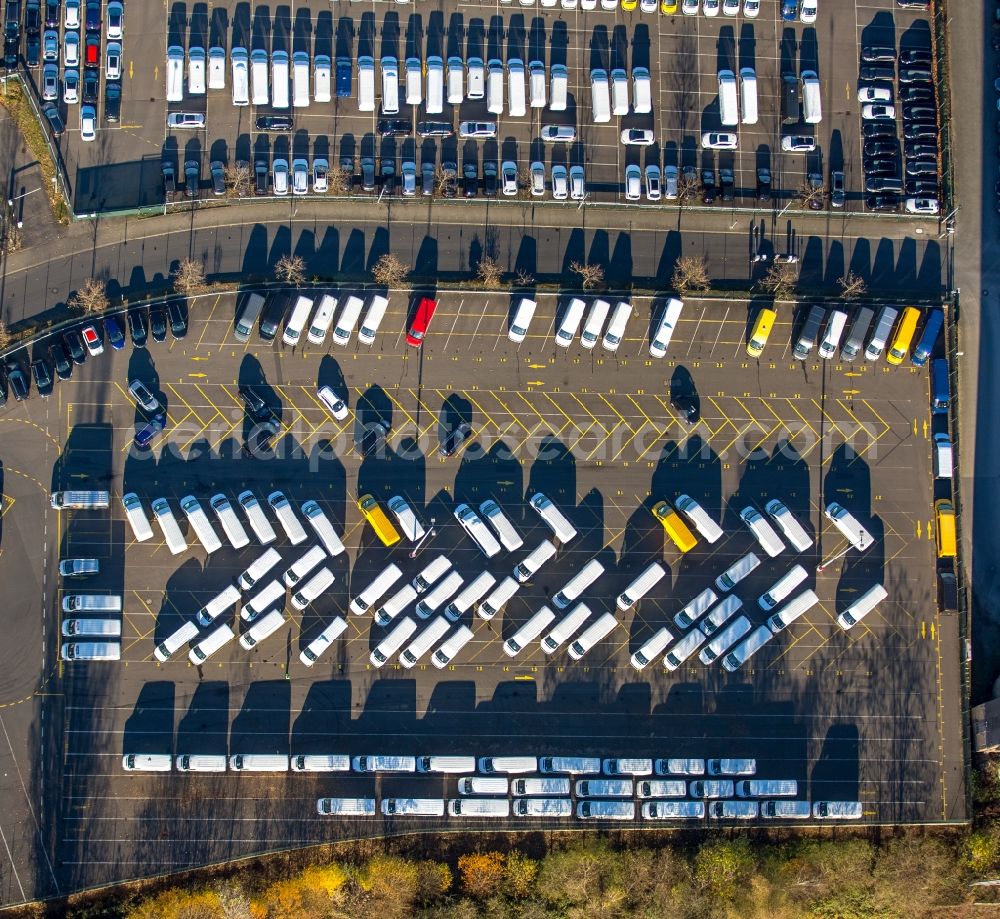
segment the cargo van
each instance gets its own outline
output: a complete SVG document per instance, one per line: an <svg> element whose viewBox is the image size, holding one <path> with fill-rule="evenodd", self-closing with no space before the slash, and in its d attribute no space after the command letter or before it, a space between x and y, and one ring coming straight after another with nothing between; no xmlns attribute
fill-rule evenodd
<svg viewBox="0 0 1000 919"><path fill-rule="evenodd" d="M629 99L627 73L623 68L616 68L611 71L612 114L616 117L626 116L629 112Z"/></svg>
<svg viewBox="0 0 1000 919"><path fill-rule="evenodd" d="M660 522L667 534L681 553L689 552L697 544L697 540L675 510L665 501L660 501L652 508L652 513Z"/></svg>
<svg viewBox="0 0 1000 919"><path fill-rule="evenodd" d="M464 83L465 79L465 69L463 59L459 56L448 57L447 66L447 102L452 105L459 105L464 101L465 95Z"/></svg>
<svg viewBox="0 0 1000 919"><path fill-rule="evenodd" d="M131 492L122 496L123 507L134 536L137 542L143 542L153 537L153 533L136 492Z"/></svg>
<svg viewBox="0 0 1000 919"><path fill-rule="evenodd" d="M375 112L375 71L374 58L368 55L358 56L358 108L360 112Z"/></svg>
<svg viewBox="0 0 1000 919"><path fill-rule="evenodd" d="M864 551L872 545L875 540L872 536L849 511L836 502L831 502L825 509L824 514L853 546L860 551Z"/></svg>
<svg viewBox="0 0 1000 919"><path fill-rule="evenodd" d="M307 322L313 306L313 302L311 298L299 295L295 301L285 327L282 339L285 344L295 346L299 341L301 333Z"/></svg>
<svg viewBox="0 0 1000 919"><path fill-rule="evenodd" d="M846 631L859 622L881 602L889 595L882 584L875 584L837 617L838 624Z"/></svg>
<svg viewBox="0 0 1000 919"><path fill-rule="evenodd" d="M591 72L592 119L596 123L606 123L610 121L611 117L610 86L607 71L595 67Z"/></svg>
<svg viewBox="0 0 1000 919"><path fill-rule="evenodd" d="M908 306L903 311L890 344L886 357L887 362L894 365L901 365L908 354L916 329L920 313L915 307Z"/></svg>
<svg viewBox="0 0 1000 919"><path fill-rule="evenodd" d="M266 574L280 561L281 557L277 550L269 548L248 567L238 578L239 587L243 590L251 590L257 583Z"/></svg>
<svg viewBox="0 0 1000 919"><path fill-rule="evenodd" d="M761 801L760 817L767 819L807 819L812 815L809 801L793 800L776 800L774 801Z"/></svg>
<svg viewBox="0 0 1000 919"><path fill-rule="evenodd" d="M793 348L793 356L801 360L806 360L815 346L825 314L824 306L812 305L801 327L796 343Z"/></svg>
<svg viewBox="0 0 1000 919"><path fill-rule="evenodd" d="M819 124L822 120L821 93L820 85L817 73L812 70L803 70L801 75L803 119L806 124Z"/></svg>
<svg viewBox="0 0 1000 919"><path fill-rule="evenodd" d="M345 552L345 546L334 529L329 519L316 501L310 500L303 503L301 509L303 514L328 554L333 558Z"/></svg>
<svg viewBox="0 0 1000 919"><path fill-rule="evenodd" d="M635 803L628 801L598 800L587 800L577 803L577 817L581 819L612 820L633 820L635 816Z"/></svg>
<svg viewBox="0 0 1000 919"><path fill-rule="evenodd" d="M210 555L221 547L221 542L211 525L199 501L192 494L181 498L180 505L189 523L206 552Z"/></svg>
<svg viewBox="0 0 1000 919"><path fill-rule="evenodd" d="M737 84L734 72L728 69L718 71L718 84L720 115L720 121L723 126L735 126L739 124L739 112L737 100Z"/></svg>
<svg viewBox="0 0 1000 919"><path fill-rule="evenodd" d="M864 347L866 338L874 315L874 310L868 307L859 307L849 330L847 338L841 352L841 359L848 361L853 360Z"/></svg>
<svg viewBox="0 0 1000 919"><path fill-rule="evenodd" d="M307 534L295 515L290 503L285 495L280 491L274 491L268 497L268 503L279 521L292 545L297 545L306 540Z"/></svg>
<svg viewBox="0 0 1000 919"><path fill-rule="evenodd" d="M652 357L661 358L665 356L683 308L683 302L675 298L668 298L663 313L649 344L649 353Z"/></svg>
<svg viewBox="0 0 1000 919"><path fill-rule="evenodd" d="M401 654L399 659L401 664L408 669L415 665L419 659L429 652L431 648L444 637L451 625L443 615L435 618L424 628Z"/></svg>
<svg viewBox="0 0 1000 919"><path fill-rule="evenodd" d="M742 118L742 124L757 124L758 118L757 81L753 68L746 67L739 69Z"/></svg>
<svg viewBox="0 0 1000 919"><path fill-rule="evenodd" d="M412 773L416 771L416 758L412 756L400 755L359 755L353 757L351 762L352 768L355 772L364 773L388 772L397 773Z"/></svg>
<svg viewBox="0 0 1000 919"><path fill-rule="evenodd" d="M154 656L162 662L166 661L183 645L196 637L199 630L195 622L188 621L178 628L154 649Z"/></svg>
<svg viewBox="0 0 1000 919"><path fill-rule="evenodd" d="M71 619L63 620L61 632L64 637L83 636L89 637L93 636L112 637L117 638L121 636L121 621L117 619L98 618L84 619Z"/></svg>
<svg viewBox="0 0 1000 919"><path fill-rule="evenodd" d="M441 670L448 665L455 656L473 637L472 629L464 625L460 625L451 636L447 638L437 650L432 654L431 661L434 666Z"/></svg>
<svg viewBox="0 0 1000 919"><path fill-rule="evenodd" d="M553 596L552 605L561 610L566 608L575 600L604 573L604 566L596 559L592 559Z"/></svg>
<svg viewBox="0 0 1000 919"><path fill-rule="evenodd" d="M535 108L544 108L546 104L546 83L545 66L543 62L535 60L529 63L529 91L530 107Z"/></svg>
<svg viewBox="0 0 1000 919"><path fill-rule="evenodd" d="M290 762L291 770L297 772L346 772L350 770L350 756L342 754L301 754L292 756Z"/></svg>
<svg viewBox="0 0 1000 919"><path fill-rule="evenodd" d="M490 594L477 606L477 612L480 617L486 620L491 620L515 594L519 590L520 586L516 580L508 576L496 586Z"/></svg>
<svg viewBox="0 0 1000 919"><path fill-rule="evenodd" d="M704 665L708 666L750 631L752 626L749 620L744 616L739 616L715 634L699 654L699 659Z"/></svg>
<svg viewBox="0 0 1000 919"><path fill-rule="evenodd" d="M252 491L242 491L235 497L242 508L259 543L263 546L268 545L276 540L278 536L267 517L256 496Z"/></svg>
<svg viewBox="0 0 1000 919"><path fill-rule="evenodd" d="M257 293L250 293L244 299L236 318L232 337L241 342L247 342L254 327L263 309L265 302L264 297Z"/></svg>
<svg viewBox="0 0 1000 919"><path fill-rule="evenodd" d="M478 507L483 517L496 533L502 545L509 551L514 551L523 545L523 540L507 516L496 502L492 500L486 500Z"/></svg>
<svg viewBox="0 0 1000 919"><path fill-rule="evenodd" d="M496 579L492 574L484 571L468 584L461 591L446 607L443 614L452 623L456 622L495 585Z"/></svg>
<svg viewBox="0 0 1000 919"><path fill-rule="evenodd" d="M581 345L587 349L593 349L603 329L604 323L610 310L610 303L606 300L598 298L592 304L581 334Z"/></svg>
<svg viewBox="0 0 1000 919"><path fill-rule="evenodd" d="M170 772L172 767L172 757L169 753L149 754L133 754L124 754L122 761L122 768L127 771L141 771Z"/></svg>
<svg viewBox="0 0 1000 919"><path fill-rule="evenodd" d="M235 638L235 634L228 624L222 624L202 638L199 642L192 647L189 653L189 659L193 665L200 665L223 646Z"/></svg>
<svg viewBox="0 0 1000 919"><path fill-rule="evenodd" d="M89 613L106 612L122 612L122 595L107 595L85 594L83 595L64 595L62 603L62 612L67 613L77 611Z"/></svg>
<svg viewBox="0 0 1000 919"><path fill-rule="evenodd" d="M375 498L370 494L365 494L358 499L358 508L371 526L384 546L389 547L400 541L401 537Z"/></svg>
<svg viewBox="0 0 1000 919"><path fill-rule="evenodd" d="M812 816L816 819L852 820L861 818L863 814L862 802L854 801L818 801L813 803Z"/></svg>
<svg viewBox="0 0 1000 919"><path fill-rule="evenodd" d="M514 817L533 817L548 818L571 817L573 812L572 801L568 798L518 798L513 802L512 811Z"/></svg>
<svg viewBox="0 0 1000 919"><path fill-rule="evenodd" d="M813 540L784 504L779 500L773 499L765 505L765 510L776 522L791 545L799 552L804 552L813 546Z"/></svg>
<svg viewBox="0 0 1000 919"><path fill-rule="evenodd" d="M735 795L740 798L794 797L798 794L798 784L796 780L782 780L751 779L735 782Z"/></svg>
<svg viewBox="0 0 1000 919"><path fill-rule="evenodd" d="M687 794L687 783L683 780L647 780L636 783L636 796L641 799L678 798L684 798Z"/></svg>
<svg viewBox="0 0 1000 919"><path fill-rule="evenodd" d="M567 107L568 91L568 68L562 64L551 64L550 69L549 111L565 111Z"/></svg>
<svg viewBox="0 0 1000 919"><path fill-rule="evenodd" d="M882 307L878 315L874 330L871 334L864 355L866 360L875 361L880 357L895 323L898 313L896 309L887 305Z"/></svg>
<svg viewBox="0 0 1000 919"><path fill-rule="evenodd" d="M414 620L404 616L371 652L370 661L373 666L378 668L384 665L388 660L417 630L417 626Z"/></svg>
<svg viewBox="0 0 1000 919"><path fill-rule="evenodd" d="M521 583L526 583L540 569L543 564L556 555L555 545L549 539L543 539L529 555L521 562L513 568L513 577Z"/></svg>
<svg viewBox="0 0 1000 919"><path fill-rule="evenodd" d="M707 779L689 782L689 793L693 798L710 799L717 799L732 798L734 794L734 782L728 779L720 780Z"/></svg>
<svg viewBox="0 0 1000 919"><path fill-rule="evenodd" d="M577 774L599 773L601 769L601 762L599 758L591 757L580 757L550 756L539 758L539 771L543 773L554 773Z"/></svg>
<svg viewBox="0 0 1000 919"><path fill-rule="evenodd" d="M586 604L580 603L561 620L541 641L541 646L544 653L550 654L555 651L576 632L591 615L592 611Z"/></svg>
<svg viewBox="0 0 1000 919"><path fill-rule="evenodd" d="M510 802L505 798L501 799L493 798L448 799L447 808L448 814L453 816L474 817L508 817L510 813Z"/></svg>
<svg viewBox="0 0 1000 919"><path fill-rule="evenodd" d="M654 761L654 772L658 775L675 775L696 776L705 774L705 763L704 759L691 758L687 759L681 758L665 758Z"/></svg>
<svg viewBox="0 0 1000 919"><path fill-rule="evenodd" d="M184 95L183 87L184 71L184 48L175 45L167 48L166 71L166 102L171 103L177 103L183 101Z"/></svg>
<svg viewBox="0 0 1000 919"><path fill-rule="evenodd" d="M513 117L524 117L526 113L526 93L525 70L523 61L519 59L512 59L507 62L508 74L508 114Z"/></svg>
<svg viewBox="0 0 1000 919"><path fill-rule="evenodd" d="M932 355L944 321L944 314L942 309L933 309L928 312L926 321L920 338L911 357L911 363L915 366L924 366Z"/></svg>
<svg viewBox="0 0 1000 919"><path fill-rule="evenodd" d="M632 311L631 303L620 300L616 306L602 340L602 345L604 349L612 353L616 352L624 336L627 323Z"/></svg>
<svg viewBox="0 0 1000 919"><path fill-rule="evenodd" d="M819 357L823 359L829 359L833 357L839 345L847 320L847 313L838 309L832 309L828 317L826 324L817 352Z"/></svg>
<svg viewBox="0 0 1000 919"><path fill-rule="evenodd" d="M666 571L658 562L653 562L637 577L627 587L617 598L616 602L619 609L623 611L627 611L646 595L666 575Z"/></svg>
<svg viewBox="0 0 1000 919"><path fill-rule="evenodd" d="M562 348L568 348L575 337L584 313L586 305L582 299L574 297L569 301L555 334L555 343Z"/></svg>
<svg viewBox="0 0 1000 919"><path fill-rule="evenodd" d="M566 778L519 778L511 781L511 793L515 796L568 796L570 792L570 780Z"/></svg>
<svg viewBox="0 0 1000 919"><path fill-rule="evenodd" d="M418 594L423 593L452 567L452 562L442 553L429 562L410 582Z"/></svg>
<svg viewBox="0 0 1000 919"><path fill-rule="evenodd" d="M281 754L236 754L231 756L229 761L230 769L237 771L278 772L287 772L289 768L289 757Z"/></svg>
<svg viewBox="0 0 1000 919"><path fill-rule="evenodd" d="M595 778L577 780L575 784L575 794L581 798L624 797L631 797L634 793L634 784L631 778Z"/></svg>
<svg viewBox="0 0 1000 919"><path fill-rule="evenodd" d="M772 638L773 634L767 625L760 625L751 634L744 639L722 659L722 665L727 671L734 672Z"/></svg>
<svg viewBox="0 0 1000 919"><path fill-rule="evenodd" d="M565 545L577 535L577 531L561 511L542 492L537 492L530 499L529 504L541 517L561 543Z"/></svg>
<svg viewBox="0 0 1000 919"><path fill-rule="evenodd" d="M947 414L950 406L950 384L947 360L943 359L935 359L931 365L931 387L932 397L931 404L932 414Z"/></svg>
<svg viewBox="0 0 1000 919"><path fill-rule="evenodd" d="M487 111L498 116L503 113L504 79L502 60L497 59L490 59L487 66L486 90L487 104ZM470 59L470 98L472 98L471 91L472 86L471 67Z"/></svg>
<svg viewBox="0 0 1000 919"><path fill-rule="evenodd" d="M619 622L612 612L606 612L588 626L580 636L569 645L568 652L569 656L578 661L598 642L610 634Z"/></svg>
<svg viewBox="0 0 1000 919"><path fill-rule="evenodd" d="M458 572L453 569L430 589L417 605L415 611L417 616L422 619L426 619L436 612L440 606L454 595L462 585L464 580Z"/></svg>
<svg viewBox="0 0 1000 919"><path fill-rule="evenodd" d="M321 103L327 103L331 101L331 76L332 62L329 56L324 54L315 54L314 59L314 89L313 93L314 101Z"/></svg>
<svg viewBox="0 0 1000 919"><path fill-rule="evenodd" d="M120 660L121 652L121 646L119 642L68 642L61 645L61 659L66 660Z"/></svg>
<svg viewBox="0 0 1000 919"><path fill-rule="evenodd" d="M416 758L416 771L420 773L440 773L449 774L467 772L474 772L476 768L476 761L474 756L438 755L427 755ZM502 793L506 793L505 786Z"/></svg>
<svg viewBox="0 0 1000 919"><path fill-rule="evenodd" d="M740 511L740 517L769 557L775 557L785 549L785 545L762 515L753 506L749 506Z"/></svg>
<svg viewBox="0 0 1000 919"><path fill-rule="evenodd" d="M391 56L383 56L380 61L380 67L382 79L382 113L388 115L396 115L399 110L399 83L398 62L396 58Z"/></svg>
<svg viewBox="0 0 1000 919"><path fill-rule="evenodd" d="M705 804L701 801L650 801L642 805L642 817L646 819L662 820L671 819L702 819L705 815Z"/></svg>
<svg viewBox="0 0 1000 919"><path fill-rule="evenodd" d="M669 643L673 640L673 636L667 627L662 627L649 638L631 657L631 664L636 670L641 671L656 657L664 651Z"/></svg>
<svg viewBox="0 0 1000 919"><path fill-rule="evenodd" d="M260 615L273 607L284 609L285 586L277 580L272 580L242 607L240 615L243 620L250 622Z"/></svg>
<svg viewBox="0 0 1000 919"><path fill-rule="evenodd" d="M468 776L459 779L457 785L458 793L464 795L507 795L509 788L509 779L501 777Z"/></svg>
<svg viewBox="0 0 1000 919"><path fill-rule="evenodd" d="M694 624L711 606L717 602L718 597L711 588L706 588L674 616L674 621L678 628L685 629Z"/></svg>
<svg viewBox="0 0 1000 919"><path fill-rule="evenodd" d="M411 798L397 798L389 797L382 799L380 806L382 814L386 816L429 816L440 817L444 815L445 799Z"/></svg>
<svg viewBox="0 0 1000 919"><path fill-rule="evenodd" d="M682 512L691 522L702 536L709 542L714 544L723 536L723 529L713 520L697 501L687 495L679 495L674 503L676 509Z"/></svg>
<svg viewBox="0 0 1000 919"><path fill-rule="evenodd" d="M648 758L605 758L602 763L602 772L609 776L619 776L623 775L636 776L643 776L650 775L653 770L653 760Z"/></svg>
<svg viewBox="0 0 1000 919"><path fill-rule="evenodd" d="M276 109L289 109L289 61L287 52L282 50L273 50L271 54L271 87L272 93L271 106Z"/></svg>
<svg viewBox="0 0 1000 919"><path fill-rule="evenodd" d="M177 754L175 764L178 771L222 773L227 771L227 758L225 754Z"/></svg>
<svg viewBox="0 0 1000 919"><path fill-rule="evenodd" d="M151 507L152 513L162 532L167 546L172 555L182 554L187 548L187 544L182 534L166 499L160 498L153 500Z"/></svg>
<svg viewBox="0 0 1000 919"><path fill-rule="evenodd" d="M322 344L333 318L338 302L332 295L327 294L322 297L309 325L307 336L309 342L318 345Z"/></svg>
<svg viewBox="0 0 1000 919"><path fill-rule="evenodd" d="M229 501L224 494L219 493L213 496L209 502L211 507L218 517L221 526L233 548L240 549L249 544L249 539L242 525L236 516Z"/></svg>
<svg viewBox="0 0 1000 919"><path fill-rule="evenodd" d="M683 637L668 651L663 660L663 666L667 671L672 672L676 670L698 650L708 639L700 629L693 629Z"/></svg>
<svg viewBox="0 0 1000 919"><path fill-rule="evenodd" d="M748 356L756 358L761 355L767 342L777 316L774 310L767 308L763 308L758 313L751 331L746 348Z"/></svg>
<svg viewBox="0 0 1000 919"><path fill-rule="evenodd" d="M385 627L412 602L418 597L416 589L410 584L406 584L389 598L375 614L374 618L378 625Z"/></svg>
<svg viewBox="0 0 1000 919"><path fill-rule="evenodd" d="M309 74L310 60L308 52L300 51L293 53L292 60L292 107L307 107L310 103L310 78Z"/></svg>
<svg viewBox="0 0 1000 919"><path fill-rule="evenodd" d="M766 592L759 597L758 602L761 608L767 611L773 610L778 604L791 595L795 588L805 581L807 577L807 571L800 565L796 565L771 586Z"/></svg>
<svg viewBox="0 0 1000 919"><path fill-rule="evenodd" d="M110 493L106 491L55 491L50 496L50 506L55 510L68 509L104 509L110 506Z"/></svg>
<svg viewBox="0 0 1000 919"><path fill-rule="evenodd" d="M734 595L729 595L716 605L700 623L699 627L706 637L710 637L724 624L736 614L743 606L743 601Z"/></svg>
<svg viewBox="0 0 1000 919"><path fill-rule="evenodd" d="M365 614L402 576L401 568L394 564L390 564L380 572L376 578L356 597L350 602L350 612L357 614Z"/></svg>
<svg viewBox="0 0 1000 919"><path fill-rule="evenodd" d="M351 295L347 299L334 328L332 338L333 343L344 347L349 343L364 304L363 300L359 296Z"/></svg>
<svg viewBox="0 0 1000 919"><path fill-rule="evenodd" d="M484 63L482 59L477 57L470 57L468 61L467 84L467 98L470 100L476 100L483 99L485 95L485 74Z"/></svg>
<svg viewBox="0 0 1000 919"><path fill-rule="evenodd" d="M319 798L317 802L317 811L320 815L343 816L374 816L376 812L376 802L374 798Z"/></svg>
<svg viewBox="0 0 1000 919"><path fill-rule="evenodd" d="M635 114L648 114L652 113L650 72L647 67L633 67L632 72L633 89L632 98L632 106Z"/></svg>
<svg viewBox="0 0 1000 919"><path fill-rule="evenodd" d="M250 650L279 629L286 621L279 609L272 609L269 613L256 619L249 630L239 637L239 642L244 649Z"/></svg>
<svg viewBox="0 0 1000 919"><path fill-rule="evenodd" d="M291 595L291 603L294 608L301 611L307 607L333 584L335 577L328 567L323 567L296 591Z"/></svg>
<svg viewBox="0 0 1000 919"><path fill-rule="evenodd" d="M327 554L323 548L317 545L312 547L292 565L286 570L283 576L284 583L289 587L293 587L297 584L327 558Z"/></svg>
<svg viewBox="0 0 1000 919"><path fill-rule="evenodd" d="M423 101L422 94L422 83L423 77L421 60L417 57L408 57L405 62L405 100L407 105L421 105Z"/></svg>
<svg viewBox="0 0 1000 919"><path fill-rule="evenodd" d="M757 819L759 815L759 805L757 801L745 800L727 800L711 802L707 810L709 817L720 819L733 819L744 820Z"/></svg>
<svg viewBox="0 0 1000 919"><path fill-rule="evenodd" d="M938 499L935 503L935 531L937 554L937 558L954 558L957 553L956 519L953 506L949 500Z"/></svg>
<svg viewBox="0 0 1000 919"><path fill-rule="evenodd" d="M383 318L389 303L388 298L382 295L377 294L372 296L370 304L362 322L358 335L358 341L369 346L374 342L376 333Z"/></svg>
<svg viewBox="0 0 1000 919"><path fill-rule="evenodd" d="M308 646L301 651L300 660L304 666L311 667L326 649L330 647L337 638L347 630L347 622L342 616L336 616L324 629L320 634L310 642Z"/></svg>
<svg viewBox="0 0 1000 919"><path fill-rule="evenodd" d="M543 606L534 613L528 621L521 626L513 636L505 641L503 647L504 652L510 657L515 657L527 644L536 639L555 620L555 613L547 606Z"/></svg>
<svg viewBox="0 0 1000 919"><path fill-rule="evenodd" d="M508 339L516 343L523 342L525 338L537 306L536 300L526 297L521 297L510 321L508 332Z"/></svg>
<svg viewBox="0 0 1000 919"><path fill-rule="evenodd" d="M265 106L269 104L268 74L268 60L267 51L262 49L255 49L250 52L251 72L251 87L252 91L251 98L252 104L256 106Z"/></svg>
<svg viewBox="0 0 1000 919"><path fill-rule="evenodd" d="M220 616L234 608L240 599L240 591L235 585L229 585L209 601L196 615L196 621L200 626L205 627L209 625Z"/></svg>

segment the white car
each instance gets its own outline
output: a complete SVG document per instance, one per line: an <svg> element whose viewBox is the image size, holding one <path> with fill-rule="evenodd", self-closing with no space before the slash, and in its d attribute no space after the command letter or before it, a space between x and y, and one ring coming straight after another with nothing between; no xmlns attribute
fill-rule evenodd
<svg viewBox="0 0 1000 919"><path fill-rule="evenodd" d="M892 99L892 91L887 87L866 86L858 90L858 101L863 103L870 102L890 102Z"/></svg>
<svg viewBox="0 0 1000 919"><path fill-rule="evenodd" d="M723 16L733 17L738 16L740 9L740 0L723 0L722 10Z"/></svg>
<svg viewBox="0 0 1000 919"><path fill-rule="evenodd" d="M318 396L336 420L343 420L347 418L349 411L345 401L336 396L331 386L325 385L318 389Z"/></svg>
<svg viewBox="0 0 1000 919"><path fill-rule="evenodd" d="M69 69L64 71L63 80L63 101L66 105L79 103L79 82L80 78L79 71L75 69Z"/></svg>
<svg viewBox="0 0 1000 919"><path fill-rule="evenodd" d="M618 9L618 0L600 0L601 8L606 11L613 11Z"/></svg>
<svg viewBox="0 0 1000 919"><path fill-rule="evenodd" d="M79 67L79 46L80 40L78 32L66 32L64 36L63 63L65 67Z"/></svg>
<svg viewBox="0 0 1000 919"><path fill-rule="evenodd" d="M645 170L646 197L648 201L658 201L662 198L661 175L659 166L655 164L648 164Z"/></svg>
<svg viewBox="0 0 1000 919"><path fill-rule="evenodd" d="M504 196L516 196L518 192L517 173L517 164L513 161L504 161L501 168L502 180L502 191Z"/></svg>
<svg viewBox="0 0 1000 919"><path fill-rule="evenodd" d="M105 76L107 80L117 80L121 79L122 67L121 61L122 47L119 42L109 42L106 51L106 67Z"/></svg>
<svg viewBox="0 0 1000 919"><path fill-rule="evenodd" d="M638 165L633 164L626 166L625 175L625 199L631 201L638 201L641 197L641 170Z"/></svg>
<svg viewBox="0 0 1000 919"><path fill-rule="evenodd" d="M655 142L655 137L654 132L650 129L623 129L620 136L621 143L628 146L652 146Z"/></svg>
<svg viewBox="0 0 1000 919"><path fill-rule="evenodd" d="M65 0L65 8L64 25L66 29L79 29L80 25L80 0Z"/></svg>
<svg viewBox="0 0 1000 919"><path fill-rule="evenodd" d="M586 198L585 175L583 166L576 165L571 167L569 171L570 181L570 197L574 200L582 200Z"/></svg>
<svg viewBox="0 0 1000 919"><path fill-rule="evenodd" d="M813 152L816 148L816 143L813 137L806 135L789 135L782 137L781 144L781 150L788 152Z"/></svg>
<svg viewBox="0 0 1000 919"><path fill-rule="evenodd" d="M702 9L703 14L707 17L714 17L718 16L720 9L720 0L703 0Z"/></svg>
<svg viewBox="0 0 1000 919"><path fill-rule="evenodd" d="M905 210L907 213L931 216L939 214L940 206L938 199L934 198L920 197L910 197L905 200Z"/></svg>
<svg viewBox="0 0 1000 919"><path fill-rule="evenodd" d="M323 194L328 191L328 176L329 168L328 161L324 158L315 158L313 164L313 189L314 193Z"/></svg>
<svg viewBox="0 0 1000 919"><path fill-rule="evenodd" d="M568 173L566 167L562 165L553 165L551 172L552 195L555 200L564 200L568 198Z"/></svg>
<svg viewBox="0 0 1000 919"><path fill-rule="evenodd" d="M80 121L81 139L85 142L91 142L95 140L96 136L96 108L92 105L85 105L81 107Z"/></svg>
<svg viewBox="0 0 1000 919"><path fill-rule="evenodd" d="M301 158L293 159L292 168L292 173L293 177L292 186L293 195L304 195L308 193L308 164L306 160Z"/></svg>
<svg viewBox="0 0 1000 919"><path fill-rule="evenodd" d="M815 22L817 18L817 8L818 0L802 0L800 8L799 16L801 23L811 24Z"/></svg>
<svg viewBox="0 0 1000 919"><path fill-rule="evenodd" d="M540 196L544 195L545 189L544 184L545 168L542 162L535 161L531 163L530 170L530 182L531 194L534 196Z"/></svg>
<svg viewBox="0 0 1000 919"><path fill-rule="evenodd" d="M879 103L877 104L867 104L862 107L862 118L865 120L891 120L895 119L895 111L894 106Z"/></svg>
<svg viewBox="0 0 1000 919"><path fill-rule="evenodd" d="M570 143L576 141L577 135L575 126L569 125L546 125L541 128L540 136L543 141L557 143L555 142Z"/></svg>
<svg viewBox="0 0 1000 919"><path fill-rule="evenodd" d="M639 5L640 11L649 14L656 14L659 3L659 0L640 0Z"/></svg>
<svg viewBox="0 0 1000 919"><path fill-rule="evenodd" d="M733 132L706 132L702 134L701 143L703 148L712 149L735 150L738 146L738 135Z"/></svg>
<svg viewBox="0 0 1000 919"><path fill-rule="evenodd" d="M748 18L756 18L759 12L760 6L760 0L743 0L743 15Z"/></svg>
<svg viewBox="0 0 1000 919"><path fill-rule="evenodd" d="M282 158L277 158L273 161L272 172L272 190L275 195L284 196L288 194L288 175L289 169L287 160Z"/></svg>
<svg viewBox="0 0 1000 919"><path fill-rule="evenodd" d="M112 40L119 41L123 38L124 24L124 10L123 3L118 0L109 0L106 9L106 37L108 41Z"/></svg>
<svg viewBox="0 0 1000 919"><path fill-rule="evenodd" d="M697 15L699 7L699 0L682 0L681 11L683 15Z"/></svg>

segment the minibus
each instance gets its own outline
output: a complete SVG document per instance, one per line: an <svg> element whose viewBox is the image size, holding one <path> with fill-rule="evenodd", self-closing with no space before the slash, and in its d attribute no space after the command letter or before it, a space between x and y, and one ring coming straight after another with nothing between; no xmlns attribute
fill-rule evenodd
<svg viewBox="0 0 1000 919"><path fill-rule="evenodd" d="M505 653L510 657L515 657L530 642L536 639L555 619L555 613L547 606L543 606L510 638L505 641L503 648Z"/></svg>

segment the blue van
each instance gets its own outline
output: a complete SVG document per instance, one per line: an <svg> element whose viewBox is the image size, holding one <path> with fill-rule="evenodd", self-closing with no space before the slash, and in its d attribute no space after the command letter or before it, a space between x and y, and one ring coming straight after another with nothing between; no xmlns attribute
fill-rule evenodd
<svg viewBox="0 0 1000 919"><path fill-rule="evenodd" d="M932 414L945 414L949 411L950 399L950 387L947 360L937 359L931 363L932 397Z"/></svg>
<svg viewBox="0 0 1000 919"><path fill-rule="evenodd" d="M929 311L923 331L911 358L913 366L924 366L933 352L943 324L943 310L939 309Z"/></svg>
<svg viewBox="0 0 1000 919"><path fill-rule="evenodd" d="M352 59L348 57L338 57L336 61L336 72L335 76L336 92L336 97L350 97L352 85Z"/></svg>

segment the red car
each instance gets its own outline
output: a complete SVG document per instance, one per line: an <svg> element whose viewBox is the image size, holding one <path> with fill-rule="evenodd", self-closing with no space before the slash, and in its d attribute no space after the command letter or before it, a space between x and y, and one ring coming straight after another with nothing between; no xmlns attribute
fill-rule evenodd
<svg viewBox="0 0 1000 919"><path fill-rule="evenodd" d="M100 67L100 37L87 33L85 43L85 65L89 67Z"/></svg>
<svg viewBox="0 0 1000 919"><path fill-rule="evenodd" d="M430 298L421 298L412 322L406 336L407 344L414 347L420 347L438 303Z"/></svg>

